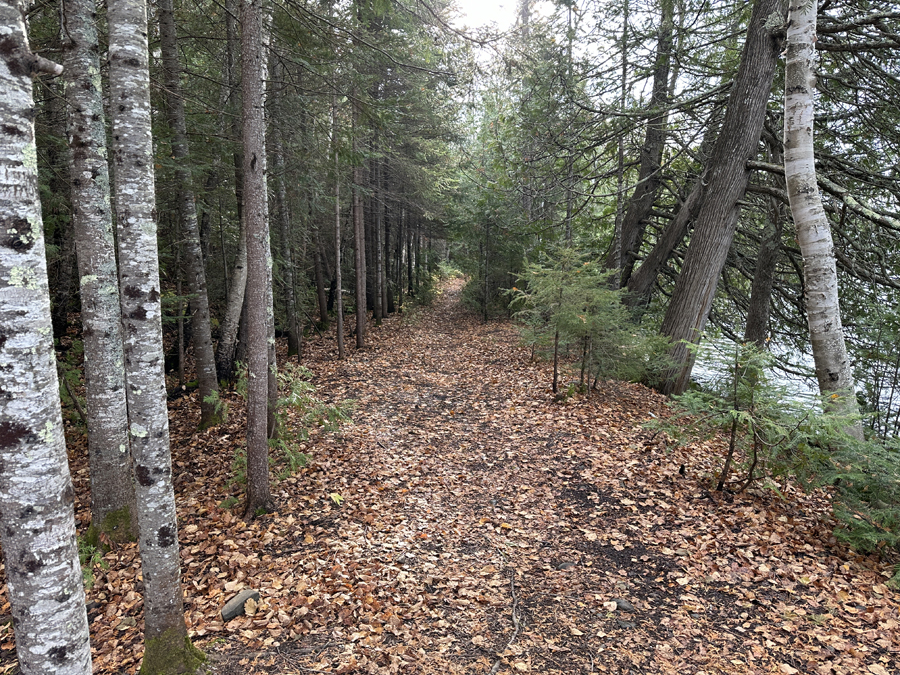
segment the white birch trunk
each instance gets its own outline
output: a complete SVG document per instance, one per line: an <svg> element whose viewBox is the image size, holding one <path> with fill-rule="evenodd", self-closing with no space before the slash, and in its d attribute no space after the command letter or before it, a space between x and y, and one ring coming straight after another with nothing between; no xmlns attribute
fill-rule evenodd
<svg viewBox="0 0 900 675"><path fill-rule="evenodd" d="M813 141L815 76L814 72L817 4L814 0L793 0L790 10L787 34L785 93L784 160L789 200L802 255L807 316L817 377L821 395L831 395L833 408L849 415L858 412L852 371L846 349L840 314L836 268L830 227L824 211L816 179ZM846 430L849 434L862 438L861 426L857 423Z"/></svg>
<svg viewBox="0 0 900 675"><path fill-rule="evenodd" d="M112 218L97 33L95 22L96 4L94 0L67 0L63 7L67 29L65 74L72 185L72 219L79 269L83 332L91 489L92 526L117 541L134 541L138 535L129 443L120 302Z"/></svg>
<svg viewBox="0 0 900 675"><path fill-rule="evenodd" d="M54 354L44 239L38 190L37 157L34 138L32 74L44 69L58 74L63 70L29 52L23 9L15 0L0 2L0 151L0 391L0 539L5 563L19 665L25 675L85 675L91 672L88 627L80 566L78 561L73 507L74 495L67 464Z"/></svg>
<svg viewBox="0 0 900 675"><path fill-rule="evenodd" d="M111 117L115 173L115 190L129 426L134 463L144 594L145 652L141 673L194 672L201 656L190 644L184 620L179 551L170 451L162 340L149 81L146 3L142 0L108 0Z"/></svg>

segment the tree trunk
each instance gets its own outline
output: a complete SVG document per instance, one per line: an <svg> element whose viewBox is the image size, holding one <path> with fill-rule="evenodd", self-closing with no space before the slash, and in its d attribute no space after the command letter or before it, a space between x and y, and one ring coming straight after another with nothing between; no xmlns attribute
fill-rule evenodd
<svg viewBox="0 0 900 675"><path fill-rule="evenodd" d="M753 9L739 68L729 96L727 113L710 159L709 181L682 270L662 324L661 332L672 340L672 346L669 353L674 364L662 381L660 389L665 394L680 394L687 388L694 357L685 343L696 343L702 335L715 295L716 287L732 241L740 208L739 201L745 192L749 177L747 161L755 156L780 49L780 40L765 27L770 15L781 16L784 10L784 0L757 0Z"/></svg>
<svg viewBox="0 0 900 675"><path fill-rule="evenodd" d="M268 446L268 376L269 372L267 303L271 297L267 289L268 279L269 242L265 139L266 51L261 0L241 0L242 47L243 143L244 204L247 240L247 273L246 312L248 359L249 365L247 403L247 498L244 516L254 516L258 510L267 511L273 507L269 481Z"/></svg>
<svg viewBox="0 0 900 675"><path fill-rule="evenodd" d="M660 0L661 18L654 69L653 88L648 107L653 114L647 123L645 142L641 150L638 182L631 197L622 223L621 246L618 259L614 257L615 249L607 261L607 268L620 270L619 286L625 286L630 278L643 239L647 218L653 205L661 181L660 170L666 135L669 76L674 26L674 0Z"/></svg>
<svg viewBox="0 0 900 675"><path fill-rule="evenodd" d="M815 78L814 74L817 2L811 0L791 7L788 24L786 53L784 151L785 176L790 204L802 256L807 316L818 383L822 395L831 394L830 405L839 412L850 415L858 414L853 375L846 349L841 320L836 269L831 232L822 204L816 178L813 143ZM862 429L859 421L847 425L847 434L862 439Z"/></svg>
<svg viewBox="0 0 900 675"><path fill-rule="evenodd" d="M293 269L294 265L291 241L290 213L285 185L285 169L283 143L277 138L274 142L273 156L276 181L275 201L278 214L281 250L281 267L285 293L284 297L287 323L288 327L288 350L287 357L296 356L299 362L301 347L301 333L297 315L297 306L294 283Z"/></svg>
<svg viewBox="0 0 900 675"><path fill-rule="evenodd" d="M136 484L140 547L144 585L145 653L141 673L194 673L202 657L189 640L183 613L180 561L170 455L163 354L150 107L146 4L141 0L110 0L108 4L110 98L117 103L111 107L120 280L129 420Z"/></svg>
<svg viewBox="0 0 900 675"><path fill-rule="evenodd" d="M342 287L341 219L340 202L340 189L339 156L337 144L337 124L336 95L332 112L333 117L334 157L334 190L335 212L335 307L337 324L336 329L338 352L338 359L345 359L343 308Z"/></svg>
<svg viewBox="0 0 900 675"><path fill-rule="evenodd" d="M234 380L235 357L246 288L247 268L247 249L245 221L243 215L243 155L241 151L239 114L232 115L232 133L236 147L233 156L235 184L236 209L240 232L236 262L231 274L230 291L224 317L222 321L215 357L217 375L220 381L230 382ZM233 98L239 91L237 74L239 69L235 66L235 59L240 49L240 41L237 32L237 21L235 15L239 11L237 0L227 0L225 13L226 25L227 53L226 64L229 88Z"/></svg>
<svg viewBox="0 0 900 675"><path fill-rule="evenodd" d="M0 52L0 148L0 281L0 352L4 366L0 384L4 393L0 411L0 538L5 564L19 666L25 675L86 675L92 672L85 600L77 550L74 516L74 495L67 462L53 344L49 290L35 155L32 75L44 70L58 76L63 69L29 52L23 8L16 2L0 2L0 25L4 26L3 48Z"/></svg>
<svg viewBox="0 0 900 675"><path fill-rule="evenodd" d="M237 257L232 271L230 287L231 291L225 313L220 330L220 336L216 352L216 368L219 379L228 382L234 379L235 358L247 284L247 246L246 223L242 218L239 237Z"/></svg>
<svg viewBox="0 0 900 675"><path fill-rule="evenodd" d="M778 254L781 248L781 242L784 220L783 202L771 196L768 200L768 220L764 226L755 270L752 281L750 298L744 334L743 338L745 342L752 342L762 349L766 344L769 332L769 321L771 302L771 297ZM781 149L773 142L770 146L773 163L781 163ZM777 183L784 183L779 178Z"/></svg>
<svg viewBox="0 0 900 675"><path fill-rule="evenodd" d="M317 233L314 252L314 271L318 306L319 320L319 327L323 330L327 329L328 325L327 292L325 281L322 245L319 234Z"/></svg>
<svg viewBox="0 0 900 675"><path fill-rule="evenodd" d="M71 228L62 227L58 233L59 239L59 246L56 264L55 290L51 312L51 319L53 327L54 338L59 339L65 335L68 327L68 318L74 295L74 280L76 261L74 236ZM62 185L51 185L49 189L54 190L64 189Z"/></svg>
<svg viewBox="0 0 900 675"><path fill-rule="evenodd" d="M172 153L175 164L175 175L178 188L179 212L185 258L184 268L188 291L191 295L192 331L195 366L198 380L201 415L199 429L217 425L221 421L218 383L212 338L205 268L200 238L194 191L191 185L190 159L183 97L180 78L181 72L174 15L174 0L158 0L161 51L164 70L169 121L172 129Z"/></svg>
<svg viewBox="0 0 900 675"><path fill-rule="evenodd" d="M629 278L626 287L628 292L624 299L628 306L635 308L649 303L656 281L666 262L688 233L689 227L696 217L703 202L706 178L706 172L698 180L672 220L667 225L651 250L640 266Z"/></svg>
<svg viewBox="0 0 900 675"><path fill-rule="evenodd" d="M367 314L366 291L366 261L365 228L362 200L362 167L358 163L353 166L353 210L355 261L355 290L356 312L356 348L365 348L365 341ZM360 132L358 120L358 111L354 106L353 150L356 157L358 150L357 136Z"/></svg>
<svg viewBox="0 0 900 675"><path fill-rule="evenodd" d="M79 267L90 472L92 527L117 542L135 541L138 533L128 427L120 301L111 208L102 91L94 75L100 71L94 0L69 0L64 6L67 35L65 71L72 186L72 223Z"/></svg>

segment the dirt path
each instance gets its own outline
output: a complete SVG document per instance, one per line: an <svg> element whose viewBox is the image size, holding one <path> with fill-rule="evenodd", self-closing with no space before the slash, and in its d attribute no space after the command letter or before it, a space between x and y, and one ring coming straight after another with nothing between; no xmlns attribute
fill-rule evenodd
<svg viewBox="0 0 900 675"><path fill-rule="evenodd" d="M370 335L370 347L337 362L331 339L306 345L320 395L331 401L355 399L354 423L339 433L314 433L304 447L313 457L311 465L274 485L279 511L246 524L221 501L241 487L228 485L235 448L244 443L240 399L232 399L230 425L196 435L188 401L173 404L172 421L188 621L196 642L209 654L217 675L329 673L614 673L619 674L900 673L897 599L885 585L890 565L848 553L831 538L826 500L788 490L786 502L762 489L724 500L705 490L705 481L718 467L721 448L669 449L641 428L646 418L662 413L663 399L638 386L611 384L588 399L553 404L546 364L533 364L508 323L482 324L460 307L458 281L449 286L432 308L392 318ZM97 673L133 673L140 659L141 600L135 551L127 546L108 555L109 571L95 565L96 585L88 594ZM224 601L246 586L261 591L257 612L223 624L217 613ZM0 627L0 674L9 662L9 640ZM86 477L74 458L83 519Z"/></svg>

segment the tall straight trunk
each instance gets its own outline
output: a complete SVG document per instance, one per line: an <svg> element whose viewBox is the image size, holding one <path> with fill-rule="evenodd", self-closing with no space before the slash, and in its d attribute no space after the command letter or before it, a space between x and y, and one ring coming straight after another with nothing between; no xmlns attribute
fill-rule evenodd
<svg viewBox="0 0 900 675"><path fill-rule="evenodd" d="M267 303L270 303L268 262L270 258L266 172L265 125L266 67L264 23L262 0L241 0L242 49L243 145L244 204L247 241L247 273L246 312L248 359L247 428L247 498L244 515L253 516L258 510L267 511L273 507L269 479L268 446L268 386L269 364Z"/></svg>
<svg viewBox="0 0 900 675"><path fill-rule="evenodd" d="M67 330L69 313L72 308L75 289L76 247L72 230L68 227L62 227L58 233L59 239L55 283L51 316L54 334L54 338L58 339L64 336ZM62 185L56 185L50 184L49 189L54 191L65 189ZM53 183L61 183L54 177Z"/></svg>
<svg viewBox="0 0 900 675"><path fill-rule="evenodd" d="M26 675L88 675L91 671L90 645L81 572L78 560L74 516L74 493L68 469L53 345L50 301L35 149L32 76L41 71L59 75L63 68L29 52L23 5L7 0L0 2L0 23L4 31L0 62L0 217L0 356L4 365L0 383L4 395L0 404L0 535L20 669Z"/></svg>
<svg viewBox="0 0 900 675"><path fill-rule="evenodd" d="M660 0L661 17L654 68L653 88L648 106L653 115L648 121L644 143L641 149L638 182L630 199L622 222L621 233L621 247L617 260L614 251L607 261L607 267L620 270L619 286L625 286L633 270L646 228L646 219L650 213L661 181L660 170L666 135L669 77L674 27L674 0Z"/></svg>
<svg viewBox="0 0 900 675"><path fill-rule="evenodd" d="M382 253L383 267L383 283L382 292L383 314L386 317L395 310L392 290L391 247L391 216L393 216L394 210L388 211L386 202L383 229L383 249ZM389 187L387 183L387 178L384 174L382 177L385 198Z"/></svg>
<svg viewBox="0 0 900 675"><path fill-rule="evenodd" d="M129 439L120 301L114 240L102 94L96 74L100 72L95 0L68 0L63 7L68 40L65 46L65 72L72 187L72 227L76 244L80 282L91 494L92 527L117 542L135 541L138 533Z"/></svg>
<svg viewBox="0 0 900 675"><path fill-rule="evenodd" d="M315 278L320 328L324 330L328 327L327 291L325 281L323 248L320 239L320 233L317 232L315 247L313 254L314 258L314 272Z"/></svg>
<svg viewBox="0 0 900 675"><path fill-rule="evenodd" d="M625 190L625 173L624 151L625 135L620 133L617 140L617 172L616 213L613 240L610 247L609 260L614 261L621 261L623 223L626 206L624 194ZM621 110L625 111L628 91L628 55L627 50L628 42L630 6L629 0L625 0L622 7L622 18L623 24L621 42L621 65L619 103ZM606 267L610 267L609 262Z"/></svg>
<svg viewBox="0 0 900 675"><path fill-rule="evenodd" d="M297 304L295 290L293 269L294 265L291 239L290 212L285 184L285 168L283 144L280 138L276 138L274 142L273 155L276 185L275 200L279 223L282 265L280 265L284 286L284 298L288 328L288 357L297 356L299 360L301 348L301 333L297 313Z"/></svg>
<svg viewBox="0 0 900 675"><path fill-rule="evenodd" d="M191 296L192 338L200 399L201 417L199 425L201 429L216 425L221 421L218 383L212 338L205 268L200 237L194 192L191 183L190 159L181 79L181 69L174 16L174 0L158 0L161 49L169 120L172 131L172 153L175 164L175 175L178 188L179 213L185 262L184 267L187 289Z"/></svg>
<svg viewBox="0 0 900 675"><path fill-rule="evenodd" d="M136 483L136 497L140 534L139 541L144 584L145 653L141 673L194 672L203 656L190 644L184 619L179 550L169 440L162 335L151 126L146 5L143 0L108 0L110 98L117 103L111 107L120 282L129 421Z"/></svg>
<svg viewBox="0 0 900 675"><path fill-rule="evenodd" d="M276 185L274 199L278 217L280 246L280 262L279 267L284 287L284 300L288 330L288 357L294 356L300 359L302 335L299 323L294 274L294 259L292 243L291 213L286 186L286 173L284 140L287 130L285 123L288 117L284 94L282 93L273 100L272 113L275 118L272 153ZM273 80L283 88L284 69L280 60L272 57L272 66ZM301 134L305 128L305 118L303 118Z"/></svg>
<svg viewBox="0 0 900 675"><path fill-rule="evenodd" d="M355 290L356 312L356 348L364 348L367 318L366 293L366 261L365 228L362 200L362 166L357 162L353 168L353 188L352 193L355 259ZM360 133L358 108L354 105L353 148L355 157L358 151L358 137Z"/></svg>
<svg viewBox="0 0 900 675"><path fill-rule="evenodd" d="M375 298L374 302L377 319L379 324L386 313L386 304L384 297L385 278L384 273L384 247L383 243L384 235L385 208L383 188L383 166L382 159L376 159L374 180L375 188L375 211L374 234L375 244L374 248L375 266Z"/></svg>
<svg viewBox="0 0 900 675"><path fill-rule="evenodd" d="M694 357L685 343L696 343L702 335L715 295L716 288L734 235L740 208L739 204L749 180L747 161L755 157L780 49L780 41L765 25L770 16L783 16L785 0L757 0L753 8L739 68L729 96L728 107L723 125L710 159L709 181L681 273L662 323L661 332L673 342L669 354L674 364L663 379L660 389L665 394L680 394L687 388Z"/></svg>
<svg viewBox="0 0 900 675"><path fill-rule="evenodd" d="M241 150L241 141L240 116L236 114L232 116L231 131L235 148L232 157L234 168L234 176L236 207L239 229L238 250L235 265L231 272L230 291L224 317L221 323L220 333L215 356L217 376L221 381L232 381L234 377L235 358L246 289L247 269L247 246L243 202L243 154ZM240 51L240 40L237 29L237 20L236 16L239 11L237 0L227 0L225 16L226 22L226 65L228 80L230 109L237 108L233 101L239 92L238 79L237 75L239 71L235 63L236 57Z"/></svg>
<svg viewBox="0 0 900 675"><path fill-rule="evenodd" d="M792 4L788 20L785 83L784 150L785 176L791 210L803 259L803 270L807 316L818 383L822 395L831 395L829 403L836 410L853 416L858 413L853 374L847 354L840 313L836 267L831 233L818 188L814 163L813 130L814 125L815 55L817 2L811 1ZM862 439L862 428L858 421L848 425L846 431L855 437Z"/></svg>
<svg viewBox="0 0 900 675"><path fill-rule="evenodd" d="M245 223L242 219L239 236L237 256L231 275L230 290L231 290L220 330L220 336L215 356L217 375L221 381L230 381L234 380L235 357L247 284L247 239Z"/></svg>
<svg viewBox="0 0 900 675"><path fill-rule="evenodd" d="M334 94L332 104L333 144L334 166L335 236L335 305L337 325L336 329L338 352L338 359L345 359L343 308L342 285L341 221L340 196L340 169L337 134L337 102Z"/></svg>

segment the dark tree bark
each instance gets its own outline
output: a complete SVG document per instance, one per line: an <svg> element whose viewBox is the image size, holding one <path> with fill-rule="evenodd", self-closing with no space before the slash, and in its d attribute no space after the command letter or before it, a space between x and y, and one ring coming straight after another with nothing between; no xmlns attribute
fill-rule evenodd
<svg viewBox="0 0 900 675"><path fill-rule="evenodd" d="M238 251L229 286L230 291L224 317L221 323L220 333L215 356L217 374L220 381L233 381L236 354L246 287L247 269L247 246L243 202L243 159L240 123L240 116L236 114L232 116L231 132L235 146L233 155L236 208L240 231L238 243ZM238 0L228 0L226 4L226 67L230 92L228 108L235 109L234 99L238 97L240 90L238 77L239 69L235 63L240 50L240 40L237 29Z"/></svg>
<svg viewBox="0 0 900 675"><path fill-rule="evenodd" d="M643 238L646 227L646 219L650 213L661 181L660 170L666 135L669 78L674 26L674 0L661 0L661 17L654 68L653 87L648 107L654 113L647 123L646 136L640 155L638 182L630 199L622 222L621 235L621 247L618 259L615 258L616 248L612 250L606 264L608 268L620 270L618 286L625 286L631 276Z"/></svg>
<svg viewBox="0 0 900 675"><path fill-rule="evenodd" d="M247 497L244 514L251 517L259 511L270 511L274 504L270 492L268 452L269 426L268 422L269 378L268 312L271 295L268 285L270 261L265 137L266 55L262 0L241 0L242 47L243 147L244 202L247 246L247 275L246 308L248 376L247 429Z"/></svg>
<svg viewBox="0 0 900 675"><path fill-rule="evenodd" d="M324 258L321 242L318 235L313 254L314 258L314 271L317 297L320 328L324 330L328 327L328 301L324 270Z"/></svg>
<svg viewBox="0 0 900 675"><path fill-rule="evenodd" d="M363 178L361 165L355 164L353 168L352 207L354 231L355 265L356 335L356 348L365 348L365 338L367 326L366 263L365 226L361 191ZM354 155L358 153L358 143L357 136L360 132L358 110L354 106L354 122L353 137Z"/></svg>
<svg viewBox="0 0 900 675"><path fill-rule="evenodd" d="M753 9L739 68L729 96L728 107L723 125L710 159L709 181L682 270L663 321L661 332L672 340L670 356L675 365L662 380L660 390L667 394L679 394L687 388L694 358L684 342L695 343L700 339L714 299L716 287L732 242L740 207L738 203L745 191L749 180L747 161L755 157L782 41L765 26L770 15L780 16L784 14L784 0L757 0Z"/></svg>

